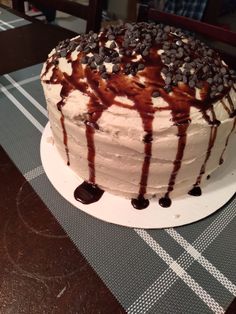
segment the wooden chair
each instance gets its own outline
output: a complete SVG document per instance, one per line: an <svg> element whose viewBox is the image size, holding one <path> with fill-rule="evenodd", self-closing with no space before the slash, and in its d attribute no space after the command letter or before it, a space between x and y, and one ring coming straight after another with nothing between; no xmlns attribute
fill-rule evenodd
<svg viewBox="0 0 236 314"><path fill-rule="evenodd" d="M88 0L88 5L84 4L71 0L32 0L34 5L44 6L46 8L58 10L69 14L78 17L87 21L86 32L91 31L98 32L100 29L102 17L102 0ZM24 2L27 0L12 0L12 5L13 9L17 10L17 11L25 13L24 10Z"/></svg>
<svg viewBox="0 0 236 314"><path fill-rule="evenodd" d="M213 44L214 47L214 41L222 44L219 49L216 47L219 51L226 62L232 67L236 70L236 60L235 56L232 52L232 47L231 46L236 47L236 33L232 31L213 25L177 15L159 11L157 9L151 8L147 5L142 5L142 3L139 7L137 18L138 21L153 21L175 26L184 29L194 32L199 35L203 36L208 40L209 44ZM227 44L225 46L221 43Z"/></svg>

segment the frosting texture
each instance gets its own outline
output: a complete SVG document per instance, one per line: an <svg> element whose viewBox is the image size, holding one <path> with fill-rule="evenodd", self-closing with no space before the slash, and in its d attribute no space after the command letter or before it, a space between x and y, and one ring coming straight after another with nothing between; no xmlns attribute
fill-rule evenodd
<svg viewBox="0 0 236 314"><path fill-rule="evenodd" d="M94 189L88 193L91 199L85 202L94 201L91 194L103 190L132 199L133 206L140 209L148 206L148 199L157 195L161 206L166 207L170 206L172 197L186 193L197 195L201 194L201 186L207 176L225 161L230 137L235 136L236 122L235 118L236 106L235 73L222 61L219 55L200 41L186 35L180 30L169 26L139 23L111 27L103 30L98 34L92 32L60 43L50 54L42 70L41 78L47 102L50 123L57 148L66 162L87 183L82 187L85 194L88 185Z"/></svg>

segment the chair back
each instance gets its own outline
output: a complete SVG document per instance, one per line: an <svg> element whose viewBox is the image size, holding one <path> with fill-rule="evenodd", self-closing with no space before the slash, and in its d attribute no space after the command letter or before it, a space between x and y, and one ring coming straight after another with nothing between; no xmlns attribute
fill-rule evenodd
<svg viewBox="0 0 236 314"><path fill-rule="evenodd" d="M86 4L85 2L79 3L78 1L68 0L33 0L33 2L37 7L37 5L52 9L58 10L80 18L87 21L86 32L91 31L97 32L100 30L102 17L102 0L88 0ZM25 0L12 0L12 7L20 12L24 12L24 4Z"/></svg>
<svg viewBox="0 0 236 314"><path fill-rule="evenodd" d="M232 52L232 48L230 46L236 47L236 32L231 31L218 26L213 25L185 17L160 11L156 9L151 8L147 5L140 4L137 17L137 21L141 22L142 21L151 21L158 22L174 26L190 31L194 32L198 35L201 35L205 37L210 40L209 45L213 41L220 42L220 48L217 48L226 62L232 67L236 68L236 60L235 56Z"/></svg>

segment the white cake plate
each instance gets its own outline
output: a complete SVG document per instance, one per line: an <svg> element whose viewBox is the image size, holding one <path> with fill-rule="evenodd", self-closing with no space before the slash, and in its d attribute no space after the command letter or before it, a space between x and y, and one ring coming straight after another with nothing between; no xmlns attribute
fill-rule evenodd
<svg viewBox="0 0 236 314"><path fill-rule="evenodd" d="M196 197L187 195L181 198L173 199L171 207L167 208L162 208L155 199L151 200L148 208L141 210L134 209L129 200L105 192L99 201L89 205L85 205L75 200L74 195L74 191L78 185L83 182L64 162L53 143L52 135L49 122L44 130L41 140L41 147L40 147L42 163L46 174L54 187L64 198L76 207L81 210L92 216L107 222L129 227L153 229L179 226L195 222L210 215L219 209L233 196L236 190L235 169L236 171L236 159L232 151L236 146L235 139L234 143L230 142L229 149L231 148L230 155L231 162L220 167L220 171L212 174L208 184L202 188L203 193L200 197Z"/></svg>

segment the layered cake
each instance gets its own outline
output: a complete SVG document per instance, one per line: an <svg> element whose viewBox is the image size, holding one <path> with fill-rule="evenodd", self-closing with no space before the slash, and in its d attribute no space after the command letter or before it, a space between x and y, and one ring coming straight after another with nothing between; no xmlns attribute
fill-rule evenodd
<svg viewBox="0 0 236 314"><path fill-rule="evenodd" d="M87 204L97 201L105 191L130 199L134 207L140 209L147 207L151 198L156 198L160 205L164 207L170 206L172 197L188 194L198 197L201 193L201 187L206 178L227 159L227 148L236 132L236 103L235 72L229 69L219 55L204 43L190 36L185 35L180 29L164 25L140 23L107 27L98 34L91 32L62 42L50 53L42 71L41 78L47 103L51 128L56 147L67 165L84 181L75 191L76 199Z"/></svg>

